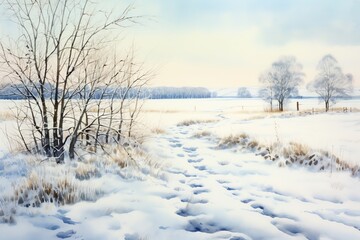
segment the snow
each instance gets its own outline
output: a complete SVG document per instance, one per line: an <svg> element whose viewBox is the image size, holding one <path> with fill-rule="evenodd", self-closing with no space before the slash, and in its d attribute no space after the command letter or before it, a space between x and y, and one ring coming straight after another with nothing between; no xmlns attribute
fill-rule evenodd
<svg viewBox="0 0 360 240"><path fill-rule="evenodd" d="M128 240L149 239L342 239L360 239L360 205L359 178L351 176L349 172L331 171L313 172L304 167L287 167L281 168L251 151L242 150L238 148L220 149L216 138L244 132L261 142L272 143L278 138L283 142L294 141L316 148L332 151L347 161L359 163L359 150L360 112L310 114L298 116L293 110L285 114L273 114L263 113L263 103L255 99L245 101L237 99L186 99L182 100L149 100L145 105L141 118L149 133L152 128L163 128L166 132L153 135L148 135L144 144L150 156L163 166L157 176L147 174L143 172L131 174L134 169L123 169L127 174L117 174L116 170L103 172L100 177L80 181L92 191L100 189L102 193L95 201L81 201L75 204L58 207L50 203L43 203L40 208L27 208L18 206L15 216L16 224L0 224L0 239L124 239ZM12 190L12 184L28 174L23 156L12 156L7 147L3 144L0 168L0 177L1 199ZM359 100L341 101L342 106L360 107ZM186 126L176 125L183 120L200 120L197 124ZM61 174L69 174L73 164L67 163L61 167ZM195 138L194 134L202 131L208 131L212 134L201 138ZM45 165L44 169L54 176L53 167ZM11 120L0 122L1 126L11 126ZM315 106L318 100L306 100L308 104Z"/></svg>

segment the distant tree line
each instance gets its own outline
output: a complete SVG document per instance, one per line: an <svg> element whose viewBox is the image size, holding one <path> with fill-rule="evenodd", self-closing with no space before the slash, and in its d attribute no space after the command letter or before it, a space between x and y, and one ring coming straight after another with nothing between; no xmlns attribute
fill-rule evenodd
<svg viewBox="0 0 360 240"><path fill-rule="evenodd" d="M116 99L122 99L124 96L123 92L127 90L126 98L131 99L137 96L143 99L171 99L194 98L206 98L217 97L206 88L200 87L161 87L147 88L143 87L140 92L140 95L137 88L133 88L129 89L125 87L117 86L99 86L92 94L91 99L107 99L111 98ZM20 100L26 98L26 95L19 95L15 89L20 90L26 88L21 84L15 85L5 85L0 88L0 99ZM71 97L73 99L77 99L81 98L81 93L69 91L65 94L65 98ZM35 86L26 90L30 91L32 96L38 96L37 86ZM49 91L44 93L44 97L47 99L51 99L51 92ZM54 87L50 84L46 84L45 88L51 89ZM84 92L91 91L89 87L84 87Z"/></svg>
<svg viewBox="0 0 360 240"><path fill-rule="evenodd" d="M200 87L178 87L180 88L172 87L154 87L156 88L151 88L147 89L147 94L148 98L153 99L163 99L172 98L176 99L187 98L208 98L212 97L212 93L206 88Z"/></svg>

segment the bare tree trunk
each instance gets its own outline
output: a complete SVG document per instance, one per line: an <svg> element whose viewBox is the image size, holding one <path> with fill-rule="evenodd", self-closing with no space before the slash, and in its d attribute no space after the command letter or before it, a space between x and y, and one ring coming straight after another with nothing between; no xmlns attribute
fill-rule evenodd
<svg viewBox="0 0 360 240"><path fill-rule="evenodd" d="M329 100L325 100L325 109L327 113L329 110Z"/></svg>
<svg viewBox="0 0 360 240"><path fill-rule="evenodd" d="M281 111L282 113L283 109L283 100L279 100L278 102L279 106L279 111Z"/></svg>

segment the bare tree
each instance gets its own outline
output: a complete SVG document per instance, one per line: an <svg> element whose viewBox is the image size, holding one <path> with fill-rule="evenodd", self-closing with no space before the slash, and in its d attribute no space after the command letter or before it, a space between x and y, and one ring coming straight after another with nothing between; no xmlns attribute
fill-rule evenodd
<svg viewBox="0 0 360 240"><path fill-rule="evenodd" d="M237 96L241 98L250 98L252 97L250 91L249 92L248 88L244 87L239 87L241 88L238 88Z"/></svg>
<svg viewBox="0 0 360 240"><path fill-rule="evenodd" d="M282 57L277 61L273 63L270 69L266 71L260 76L259 81L263 84L263 88L262 92L266 99L272 101L273 97L278 103L279 112L284 110L284 104L285 100L292 96L298 95L298 86L302 83L304 75L302 71L302 65L296 61L296 57L289 56L287 57Z"/></svg>
<svg viewBox="0 0 360 240"><path fill-rule="evenodd" d="M316 92L319 96L325 103L325 110L328 111L330 106L330 102L335 103L337 99L349 97L353 89L352 82L354 77L350 74L344 74L336 59L332 55L328 54L323 57L318 64L317 68L318 72L314 80L307 85L307 88L311 91Z"/></svg>
<svg viewBox="0 0 360 240"><path fill-rule="evenodd" d="M270 104L270 111L273 111L274 90L274 87L271 80L270 75L265 73L260 76L259 80L263 85L263 86L259 91L259 97L263 98L262 99Z"/></svg>
<svg viewBox="0 0 360 240"><path fill-rule="evenodd" d="M129 92L129 88L136 88L139 92L142 85L148 80L147 73L143 73L137 80L140 84L127 83L133 81L132 72L128 70L136 64L132 56L121 59L111 59L106 57L109 51L113 51L116 37L114 34L135 21L137 17L130 15L132 7L128 7L118 14L111 13L99 9L97 4L89 0L4 0L14 21L18 26L20 31L18 36L8 44L0 41L0 56L1 70L5 72L16 94L25 100L25 105L19 106L18 123L18 129L22 140L28 151L43 154L50 158L55 158L58 163L63 162L66 153L71 158L75 157L76 147L103 144L103 133L108 133L107 144L110 139L109 135L116 136L120 135L118 127L113 127L121 121L128 121L119 114L120 110L114 110L115 96L124 91ZM108 107L113 107L109 112Z"/></svg>

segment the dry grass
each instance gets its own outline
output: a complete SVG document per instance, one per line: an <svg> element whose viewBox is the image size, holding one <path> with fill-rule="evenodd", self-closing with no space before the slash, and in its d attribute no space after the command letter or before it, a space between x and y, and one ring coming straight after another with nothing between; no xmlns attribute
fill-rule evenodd
<svg viewBox="0 0 360 240"><path fill-rule="evenodd" d="M196 133L192 136L195 138L200 138L207 137L212 135L211 132L207 131L200 131Z"/></svg>
<svg viewBox="0 0 360 240"><path fill-rule="evenodd" d="M159 135L161 134L165 134L166 132L164 129L160 128L153 128L152 130L151 128L151 133Z"/></svg>
<svg viewBox="0 0 360 240"><path fill-rule="evenodd" d="M281 113L284 111L280 111L278 108L274 107L272 110L268 107L265 107L267 108L264 108L264 112L271 113Z"/></svg>
<svg viewBox="0 0 360 240"><path fill-rule="evenodd" d="M106 166L111 166L115 164L119 167L118 171L114 170L122 176L121 169L127 169L127 176L131 175L134 177L138 176L141 180L141 173L146 175L150 175L154 177L158 177L161 175L163 168L163 163L153 158L144 150L140 147L133 147L113 146L111 150L109 155L105 156L101 162Z"/></svg>
<svg viewBox="0 0 360 240"><path fill-rule="evenodd" d="M236 135L230 135L221 139L218 145L219 147L224 148L232 147L238 145L245 145L248 141L249 137L247 134L243 133L242 134Z"/></svg>
<svg viewBox="0 0 360 240"><path fill-rule="evenodd" d="M100 177L101 175L101 174L97 168L92 164L79 162L77 167L75 170L75 177L80 180L87 180L93 177Z"/></svg>
<svg viewBox="0 0 360 240"><path fill-rule="evenodd" d="M108 157L108 158L111 162L116 164L121 169L133 164L132 163L130 156L129 157L130 153L123 147L121 146L118 146L114 147Z"/></svg>
<svg viewBox="0 0 360 240"><path fill-rule="evenodd" d="M16 120L16 113L13 113L15 112L8 110L9 111L2 110L4 111L1 111L0 117L0 121L12 121Z"/></svg>
<svg viewBox="0 0 360 240"><path fill-rule="evenodd" d="M341 159L335 155L328 151L320 151L322 155L332 160L336 166L336 170L342 171L345 170L350 170L354 176L360 173L360 166L356 164L351 164Z"/></svg>
<svg viewBox="0 0 360 240"><path fill-rule="evenodd" d="M15 188L14 195L14 199L18 205L28 207L40 207L41 203L47 202L52 203L59 205L72 204L81 200L92 200L96 194L90 189L86 189L80 186L80 184L74 179L65 175L50 176L48 175L42 175L35 171L32 171L30 175L26 178L24 182Z"/></svg>
<svg viewBox="0 0 360 240"><path fill-rule="evenodd" d="M283 147L282 151L282 155L287 158L291 156L291 155L300 156L305 156L309 154L310 150L311 149L307 146L306 145L294 142L290 142L288 146Z"/></svg>
<svg viewBox="0 0 360 240"><path fill-rule="evenodd" d="M351 164L343 160L331 153L327 151L318 150L312 149L307 145L295 142L289 142L287 145L277 141L267 145L260 144L257 140L252 139L246 134L244 133L239 135L230 135L221 139L218 145L221 148L228 148L236 146L241 146L256 153L256 155L261 155L266 160L270 160L277 163L279 167L283 167L294 164L303 165L321 171L326 169L330 169L332 164L334 166L334 170L343 171L350 171L354 177L360 175L360 166L355 164Z"/></svg>
<svg viewBox="0 0 360 240"><path fill-rule="evenodd" d="M258 141L254 140L251 140L247 145L249 148L254 149L258 147L259 145Z"/></svg>
<svg viewBox="0 0 360 240"><path fill-rule="evenodd" d="M197 124L207 123L211 123L218 122L218 120L212 119L208 119L206 120L185 120L177 124L177 126L189 126Z"/></svg>

